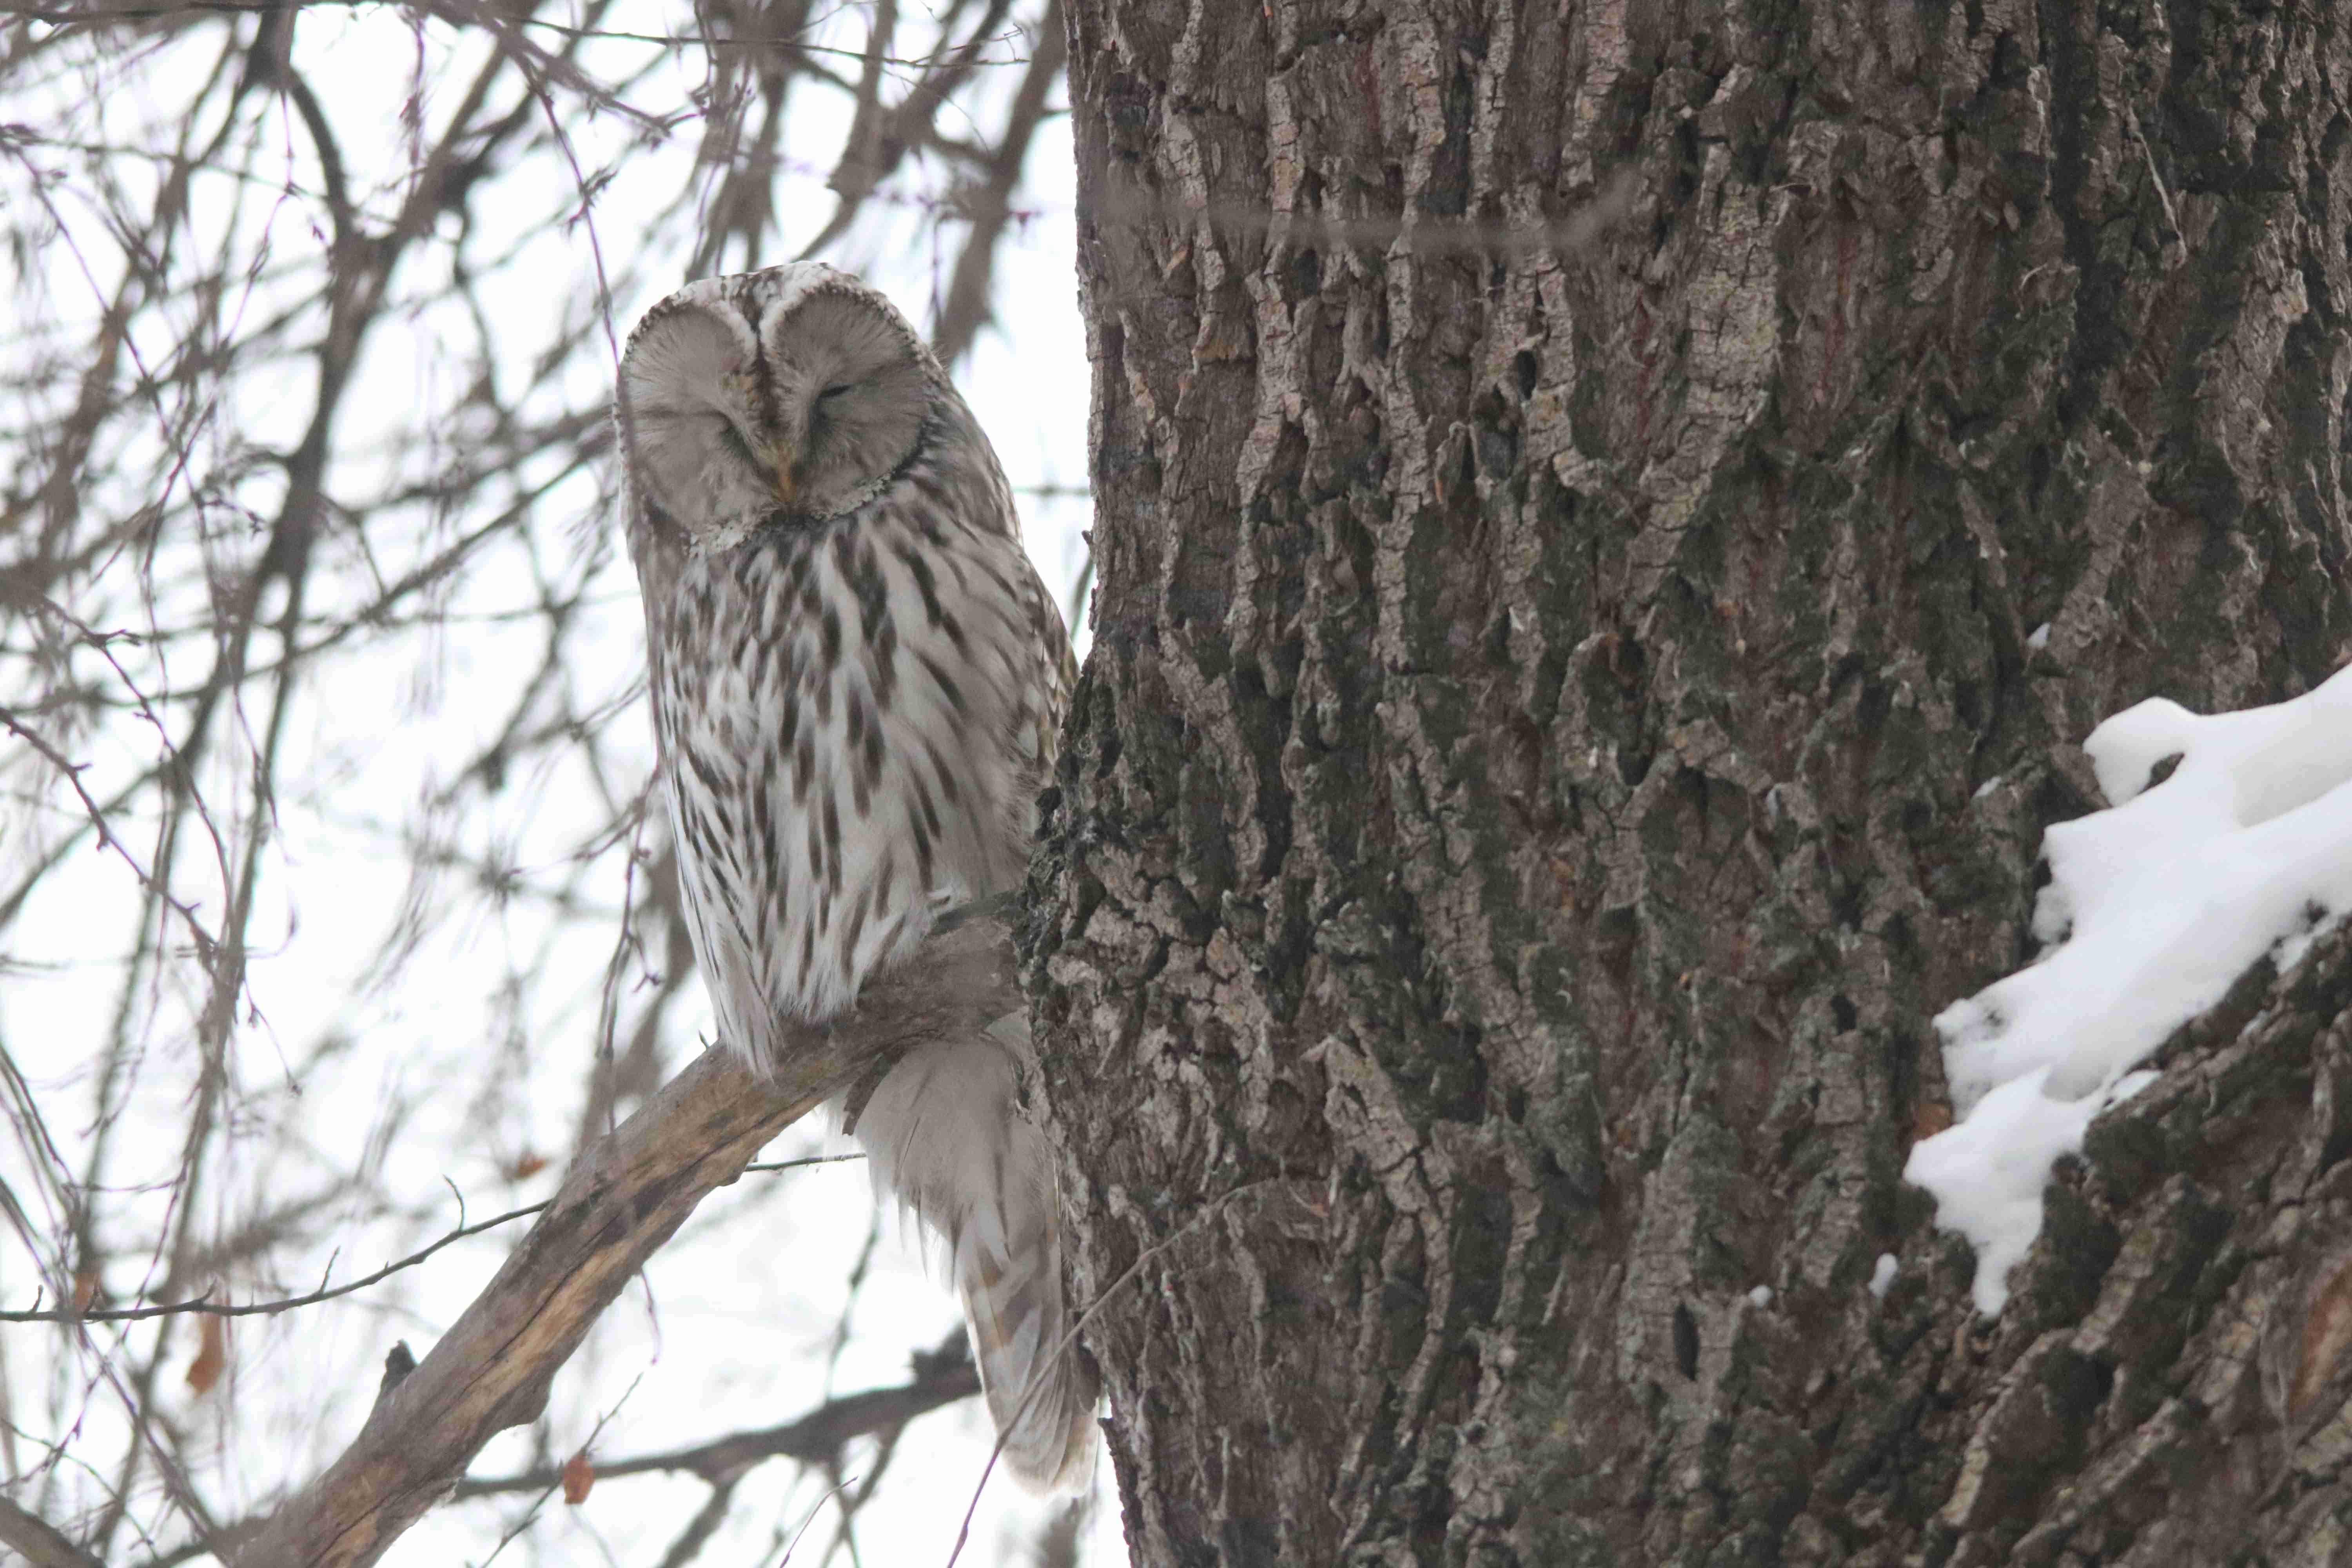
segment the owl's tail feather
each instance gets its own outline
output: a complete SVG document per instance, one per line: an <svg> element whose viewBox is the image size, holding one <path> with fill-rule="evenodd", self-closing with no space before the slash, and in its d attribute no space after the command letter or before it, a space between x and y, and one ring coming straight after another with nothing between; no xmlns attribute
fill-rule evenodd
<svg viewBox="0 0 2352 1568"><path fill-rule="evenodd" d="M1082 1490L1090 1483L1097 1445L1093 1421L1099 1380L1092 1362L1068 1336L1072 1320L1063 1292L1053 1171L1045 1141L1015 1104L1015 1047L1025 1043L1025 1025L1010 1019L990 1034L1024 1037L1015 1041L986 1037L923 1047L907 1055L878 1084L859 1113L854 1134L868 1152L877 1190L893 1195L946 1243L989 1409L1003 1437L1003 1458L1024 1489L1043 1493Z"/></svg>

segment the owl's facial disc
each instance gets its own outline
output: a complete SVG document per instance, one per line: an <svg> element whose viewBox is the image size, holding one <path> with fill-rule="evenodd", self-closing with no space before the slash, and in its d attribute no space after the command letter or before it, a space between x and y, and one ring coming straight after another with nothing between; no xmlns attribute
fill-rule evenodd
<svg viewBox="0 0 2352 1568"><path fill-rule="evenodd" d="M630 442L636 478L655 503L684 531L698 552L729 548L780 510L793 510L788 461L762 410L758 385L758 353L747 323L728 310L694 300L678 300L655 310L633 334L621 366L618 389L625 438Z"/></svg>
<svg viewBox="0 0 2352 1568"><path fill-rule="evenodd" d="M817 521L847 512L878 494L918 446L932 401L932 362L909 326L878 297L861 288L820 288L779 304L760 325L780 438L787 461L792 513Z"/></svg>

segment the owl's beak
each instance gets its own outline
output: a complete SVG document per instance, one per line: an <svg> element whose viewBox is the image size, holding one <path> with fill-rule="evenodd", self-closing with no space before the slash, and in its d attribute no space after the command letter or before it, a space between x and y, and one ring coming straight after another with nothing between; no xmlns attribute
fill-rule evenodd
<svg viewBox="0 0 2352 1568"><path fill-rule="evenodd" d="M795 489L789 462L780 459L774 464L773 474L778 510L789 511L793 506Z"/></svg>

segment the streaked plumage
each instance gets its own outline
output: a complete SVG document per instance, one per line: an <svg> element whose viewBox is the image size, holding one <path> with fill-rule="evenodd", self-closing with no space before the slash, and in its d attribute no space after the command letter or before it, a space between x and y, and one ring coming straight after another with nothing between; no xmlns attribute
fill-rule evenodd
<svg viewBox="0 0 2352 1568"><path fill-rule="evenodd" d="M852 1003L867 975L913 949L945 909L1015 885L1074 672L1060 616L1021 548L1011 494L985 436L927 347L885 299L851 276L812 263L690 284L651 310L633 332L623 362L615 416L629 479L630 543L645 601L655 710L692 940L727 1046L766 1071L781 1019L824 1020ZM1033 1488L1075 1488L1091 1472L1096 1380L1079 1354L1047 1359L1066 1331L1051 1167L1039 1132L1021 1117L1013 1092L1026 1021L1008 1020L982 1038L936 1043L908 1056L877 1088L856 1122L877 1181L946 1240L992 1409L1003 1427L1034 1382L1043 1384L1005 1445L1008 1463Z"/></svg>

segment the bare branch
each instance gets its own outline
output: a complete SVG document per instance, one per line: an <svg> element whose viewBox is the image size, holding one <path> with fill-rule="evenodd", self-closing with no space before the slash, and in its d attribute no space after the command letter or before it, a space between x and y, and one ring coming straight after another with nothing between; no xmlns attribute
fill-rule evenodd
<svg viewBox="0 0 2352 1568"><path fill-rule="evenodd" d="M914 1378L897 1387L865 1391L832 1399L793 1421L772 1427L737 1433L696 1446L594 1464L598 1482L647 1473L691 1473L724 1489L761 1461L781 1458L813 1465L832 1460L851 1439L890 1430L935 1409L966 1399L979 1392L978 1373L968 1354L941 1352L918 1357ZM547 1466L512 1476L466 1479L453 1493L454 1500L541 1490L560 1483L560 1467ZM961 1333L949 1348L961 1350Z"/></svg>
<svg viewBox="0 0 2352 1568"><path fill-rule="evenodd" d="M1005 128L995 151L987 160L984 179L967 197L973 232L960 256L932 332L933 347L944 363L954 363L968 351L980 328L991 319L997 242L1014 212L1011 200L1027 162L1030 145L1044 117L1049 94L1062 75L1066 51L1066 24L1060 0L1048 0L1031 63L1006 118Z"/></svg>
<svg viewBox="0 0 2352 1568"><path fill-rule="evenodd" d="M21 1553L34 1568L105 1568L100 1560L86 1552L45 1521L21 1508L5 1497L0 1497L0 1541Z"/></svg>
<svg viewBox="0 0 2352 1568"><path fill-rule="evenodd" d="M371 1563L456 1484L479 1447L497 1432L536 1418L552 1379L600 1313L708 1192L734 1181L765 1142L879 1061L916 1043L978 1030L1022 1006L1006 919L997 911L974 917L926 942L917 959L868 984L856 1012L828 1027L796 1030L793 1053L772 1083L756 1083L719 1048L706 1051L619 1128L584 1149L550 1206L488 1286L421 1363L374 1411L344 1455L278 1512L237 1557L238 1568L346 1568Z"/></svg>
<svg viewBox="0 0 2352 1568"><path fill-rule="evenodd" d="M658 1568L683 1568L693 1561L723 1522L731 1502L734 1489L731 1483L712 1487L702 1505L665 1553Z"/></svg>

